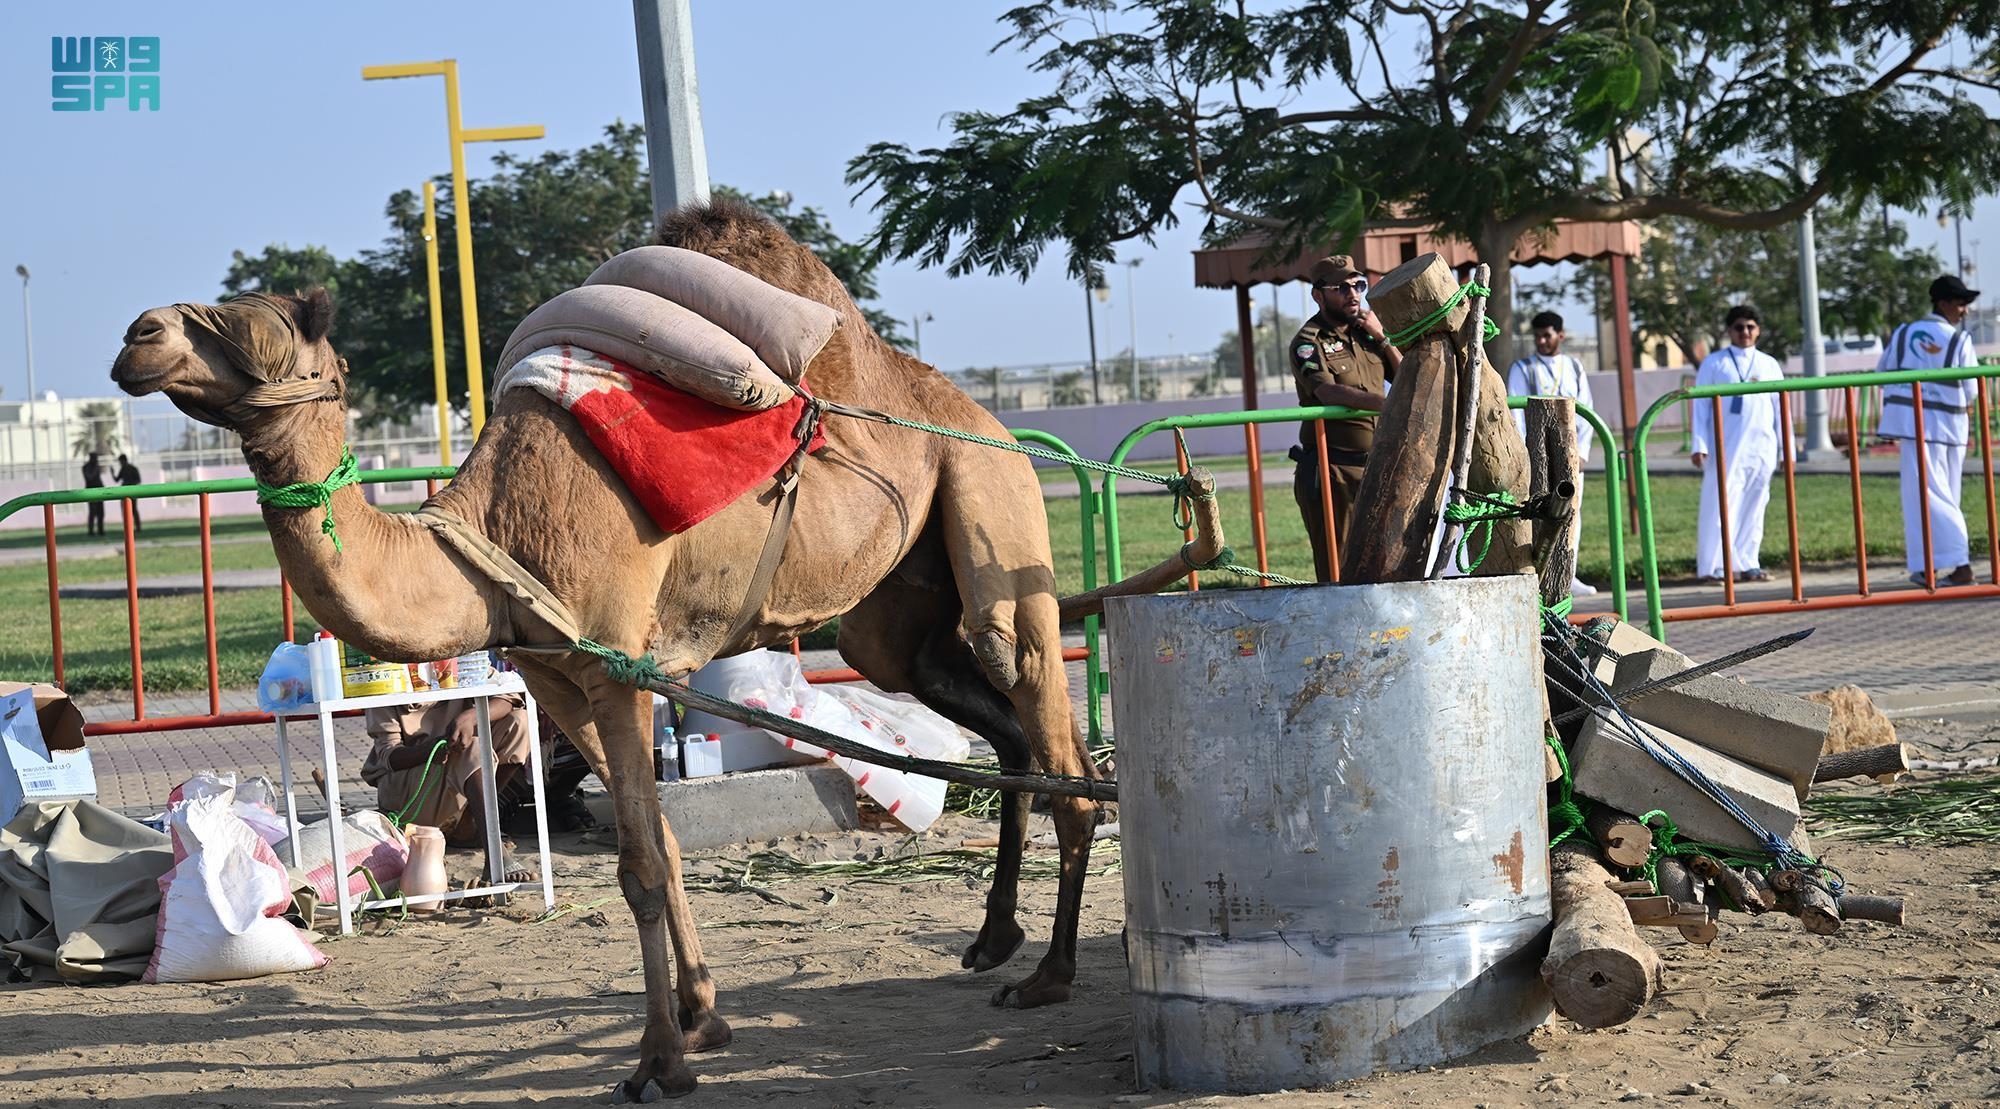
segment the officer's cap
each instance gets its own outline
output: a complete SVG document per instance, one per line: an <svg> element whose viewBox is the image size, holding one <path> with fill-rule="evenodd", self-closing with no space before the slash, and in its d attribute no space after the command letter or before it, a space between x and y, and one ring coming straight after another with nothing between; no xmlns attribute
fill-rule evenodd
<svg viewBox="0 0 2000 1109"><path fill-rule="evenodd" d="M1339 284L1354 277L1365 276L1362 272L1355 267L1351 256L1343 254L1323 258L1313 264L1309 272L1309 278L1314 287Z"/></svg>

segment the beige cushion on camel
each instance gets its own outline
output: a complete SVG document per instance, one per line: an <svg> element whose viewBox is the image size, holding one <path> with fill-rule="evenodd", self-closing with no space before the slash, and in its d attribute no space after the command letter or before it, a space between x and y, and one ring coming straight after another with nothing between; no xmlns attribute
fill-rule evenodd
<svg viewBox="0 0 2000 1109"><path fill-rule="evenodd" d="M745 411L761 411L781 404L794 394L743 341L688 308L646 291L617 285L587 285L560 293L531 312L511 334L495 371L501 375L530 354L545 347L567 345L581 347L657 376L671 385L722 406Z"/></svg>
<svg viewBox="0 0 2000 1109"><path fill-rule="evenodd" d="M603 264L586 280L585 285L619 285L641 289L686 307L719 326L753 349L768 368L790 383L802 381L807 364L822 350L840 324L840 314L825 304L782 290L717 258L682 248L656 245L625 251Z"/></svg>

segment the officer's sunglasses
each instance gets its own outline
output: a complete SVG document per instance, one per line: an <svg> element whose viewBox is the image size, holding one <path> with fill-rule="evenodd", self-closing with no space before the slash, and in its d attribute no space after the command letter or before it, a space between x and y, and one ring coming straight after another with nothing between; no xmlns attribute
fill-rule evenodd
<svg viewBox="0 0 2000 1109"><path fill-rule="evenodd" d="M1358 278L1342 283L1323 283L1316 287L1323 291L1344 291L1357 296L1365 295L1371 285L1366 278Z"/></svg>

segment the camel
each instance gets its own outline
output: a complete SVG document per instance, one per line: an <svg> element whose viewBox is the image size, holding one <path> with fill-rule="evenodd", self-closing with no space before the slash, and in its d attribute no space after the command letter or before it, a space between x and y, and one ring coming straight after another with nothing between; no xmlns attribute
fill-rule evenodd
<svg viewBox="0 0 2000 1109"><path fill-rule="evenodd" d="M794 517L774 580L750 620L737 619L772 520L776 480L680 534L663 534L568 414L536 391L505 391L456 478L427 503L464 520L538 579L575 614L582 636L634 656L649 652L667 675L684 676L713 658L780 643L840 617L838 645L850 664L883 690L905 692L990 741L1004 768L1094 777L1068 701L1049 541L1039 483L1023 456L864 420L828 418L825 447L803 463ZM681 879L681 854L653 783L649 694L611 679L600 659L578 652L518 655L521 676L610 789L616 817L619 883L638 927L647 991L638 1069L612 1089L616 1102L687 1095L697 1082L684 1056L730 1042ZM324 289L286 297L256 294L214 306L182 304L147 310L128 328L111 377L132 396L162 392L191 417L238 430L250 470L272 486L325 480L342 460L346 430L344 366L328 340L334 309ZM384 660L432 660L492 646L549 644L551 627L409 516L379 513L349 484L326 507L340 546L322 528L322 509L263 507L280 565L310 613L340 638ZM842 325L810 367L806 382L817 396L1001 438L1005 428L934 369L891 347L872 331L831 270L773 223L742 204L719 201L669 213L656 241L705 253L840 312ZM1029 1008L1068 1000L1074 976L1078 918L1097 802L1061 796L1051 800L1062 853L1056 917L1049 948L1031 975L997 990L994 1004ZM976 973L1006 964L1025 940L1015 915L1027 796L1014 792L1002 808L999 854L982 926L961 960Z"/></svg>

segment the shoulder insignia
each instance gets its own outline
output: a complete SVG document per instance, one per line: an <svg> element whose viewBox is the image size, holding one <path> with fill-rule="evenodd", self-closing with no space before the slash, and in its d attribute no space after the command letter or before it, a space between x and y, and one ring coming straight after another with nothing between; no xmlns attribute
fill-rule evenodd
<svg viewBox="0 0 2000 1109"><path fill-rule="evenodd" d="M1315 352L1315 346L1311 343L1302 342L1297 347L1295 351L1295 356L1302 359L1307 359L1312 357Z"/></svg>

